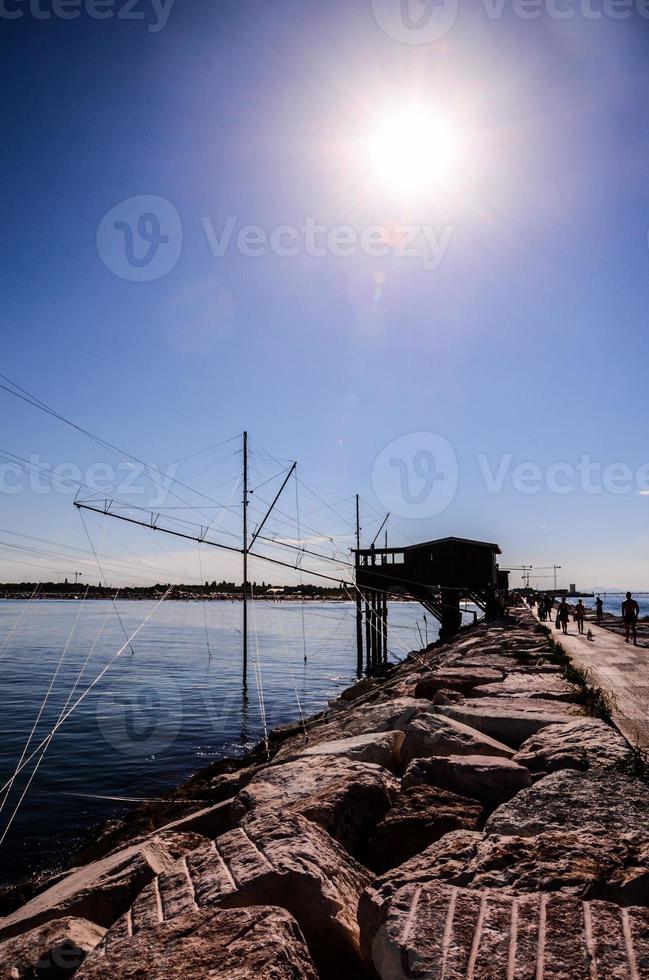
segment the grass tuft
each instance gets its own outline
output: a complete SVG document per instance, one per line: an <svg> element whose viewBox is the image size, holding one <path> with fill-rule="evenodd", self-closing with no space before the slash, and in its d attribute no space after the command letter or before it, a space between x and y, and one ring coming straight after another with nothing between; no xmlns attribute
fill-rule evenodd
<svg viewBox="0 0 649 980"><path fill-rule="evenodd" d="M636 744L624 757L611 765L610 770L641 781L649 786L649 754L638 745Z"/></svg>
<svg viewBox="0 0 649 980"><path fill-rule="evenodd" d="M554 639L551 632L547 629L548 641L551 651L551 658L562 670L565 680L576 687L578 692L575 697L575 703L579 704L589 716L596 717L610 724L615 706L615 700L613 696L601 688L593 686L590 682L590 671L576 666L561 644Z"/></svg>

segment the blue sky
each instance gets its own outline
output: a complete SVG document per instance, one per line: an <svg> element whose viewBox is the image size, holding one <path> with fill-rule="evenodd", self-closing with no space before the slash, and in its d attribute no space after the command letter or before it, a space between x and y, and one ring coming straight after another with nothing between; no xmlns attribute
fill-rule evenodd
<svg viewBox="0 0 649 980"><path fill-rule="evenodd" d="M463 4L446 36L427 44L404 44L382 31L369 3L191 2L175 5L161 31L149 4L144 20L105 19L37 20L23 4L23 17L1 23L0 95L3 104L2 373L89 430L159 467L249 429L255 441L278 457L299 460L303 480L337 506L338 515L321 510L305 489L302 507L322 534L340 535L340 554L348 547L355 491L364 495L366 537L387 508L401 517L389 526L392 543L454 534L499 541L506 563L563 564L563 582L649 589L646 485L638 475L649 456L644 434L649 283L647 151L649 147L649 21L634 11L629 20L587 19L574 3L574 18L523 20L506 4L501 18L490 19L482 3ZM442 192L404 198L374 181L364 158L375 113L415 101L449 117L465 142ZM167 274L147 282L116 275L96 233L105 215L121 202L143 196L166 199L183 224L179 258ZM120 459L71 429L0 390L0 449L52 465L118 464ZM307 218L330 228L350 225L357 235L372 225L449 229L449 245L436 268L424 268L424 256L306 255L300 229ZM21 533L82 549L88 545L69 493L36 493L3 461L0 519L2 541L25 545ZM420 432L441 435L457 459L457 485L444 508L426 502L415 518L395 500L392 473L374 465L387 446L410 467ZM140 577L197 575L196 552L130 528L110 527L90 518L92 530L115 563L127 556ZM233 242L222 256L212 254L205 225L219 236L228 216L269 233L283 225L298 229L297 255L246 256ZM178 465L177 476L224 502L240 461L219 449ZM60 578L70 563L0 546L0 579ZM553 464L575 467L585 455L598 466L628 466L613 493L611 471L596 492L586 492L578 477L569 493L555 493ZM205 555L206 578L236 572L231 561ZM522 492L517 465L539 467L536 493ZM505 466L502 485L489 492L484 461L492 473ZM144 478L138 504L156 502L155 488ZM129 571L114 564L108 579L129 581ZM227 510L222 527L236 533L237 513ZM269 460L259 457L259 479L274 475ZM273 529L292 539L297 533L277 524Z"/></svg>

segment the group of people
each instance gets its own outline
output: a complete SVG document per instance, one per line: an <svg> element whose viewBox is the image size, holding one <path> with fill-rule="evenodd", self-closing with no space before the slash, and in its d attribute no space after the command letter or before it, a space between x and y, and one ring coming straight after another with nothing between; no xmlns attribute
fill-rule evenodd
<svg viewBox="0 0 649 980"><path fill-rule="evenodd" d="M640 611L639 605L630 592L626 592L626 598L622 604L622 617L625 628L625 639L628 644L633 637L633 642L637 647L637 623ZM570 608L565 597L561 597L556 610L555 622L556 628L567 634L570 617ZM545 622L553 617L555 598L549 594L542 594L538 600L538 614L541 621ZM573 612L573 618L577 625L578 633L583 635L586 609L581 598L579 598ZM599 595L595 603L595 616L597 624L601 624L603 620L603 601ZM537 599L533 596L528 600L532 609L537 603Z"/></svg>

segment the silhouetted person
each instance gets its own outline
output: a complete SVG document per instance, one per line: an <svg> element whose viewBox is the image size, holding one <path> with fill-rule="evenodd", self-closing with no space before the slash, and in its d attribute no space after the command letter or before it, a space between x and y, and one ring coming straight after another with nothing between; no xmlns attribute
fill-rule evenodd
<svg viewBox="0 0 649 980"><path fill-rule="evenodd" d="M564 635L567 635L569 618L569 607L564 597L558 608L558 615L557 617Z"/></svg>
<svg viewBox="0 0 649 980"><path fill-rule="evenodd" d="M632 631L634 645L637 645L636 625L639 614L639 605L632 597L631 592L627 592L626 599L622 604L622 612L625 629L625 638L627 643L629 643L630 637Z"/></svg>
<svg viewBox="0 0 649 980"><path fill-rule="evenodd" d="M577 624L578 631L579 635L584 633L584 628L585 608L581 599L579 599L575 608L574 617Z"/></svg>
<svg viewBox="0 0 649 980"><path fill-rule="evenodd" d="M595 604L596 614L596 620L598 624L601 624L603 619L603 603L602 598L598 596Z"/></svg>

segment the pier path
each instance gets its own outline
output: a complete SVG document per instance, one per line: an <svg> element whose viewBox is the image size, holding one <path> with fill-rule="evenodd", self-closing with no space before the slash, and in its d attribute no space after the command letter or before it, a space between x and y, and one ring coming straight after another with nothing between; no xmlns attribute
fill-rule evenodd
<svg viewBox="0 0 649 980"><path fill-rule="evenodd" d="M591 618L586 619L584 636L577 633L577 624L570 620L567 636L554 628L554 617L545 624L551 629L553 638L561 644L577 666L590 671L591 683L610 694L614 701L612 714L615 724L632 746L638 745L645 750L649 750L649 644L639 631L638 646L625 642L624 636L605 626L599 627ZM595 640L589 641L585 635L590 628Z"/></svg>

